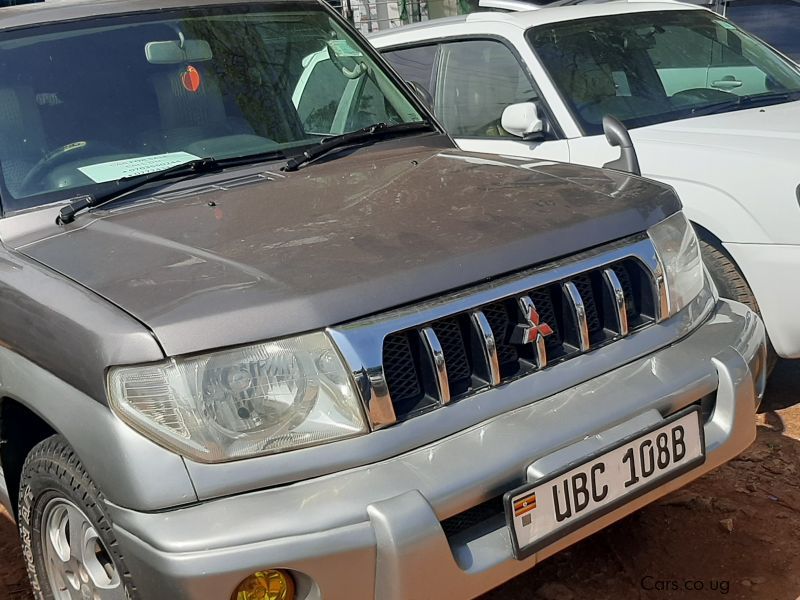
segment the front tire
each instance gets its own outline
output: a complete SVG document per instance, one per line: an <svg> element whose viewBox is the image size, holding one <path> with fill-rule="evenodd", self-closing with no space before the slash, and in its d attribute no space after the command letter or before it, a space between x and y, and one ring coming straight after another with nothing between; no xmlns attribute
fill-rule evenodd
<svg viewBox="0 0 800 600"><path fill-rule="evenodd" d="M63 437L56 435L41 442L30 452L23 466L19 500L19 527L23 553L36 600L133 600L137 595L104 507L103 496L88 475L72 449Z"/></svg>
<svg viewBox="0 0 800 600"><path fill-rule="evenodd" d="M720 296L742 303L761 316L760 307L749 285L738 267L724 250L713 243L700 239L701 254L711 276L718 289ZM767 339L767 374L771 373L777 363L778 356Z"/></svg>

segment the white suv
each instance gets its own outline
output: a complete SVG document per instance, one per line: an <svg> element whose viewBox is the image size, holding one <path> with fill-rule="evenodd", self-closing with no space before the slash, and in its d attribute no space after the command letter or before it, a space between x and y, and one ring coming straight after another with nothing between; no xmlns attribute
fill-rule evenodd
<svg viewBox="0 0 800 600"><path fill-rule="evenodd" d="M800 322L795 309L800 293L800 77L798 67L718 14L696 6L674 3L609 2L512 13L489 12L433 21L379 33L370 39L431 104L435 113L463 149L523 157L528 161L550 160L602 166L618 156L603 137L602 118L608 113L620 118L631 131L643 174L675 186L701 238L707 264L723 295L745 302L762 314L774 349L780 357L800 358Z"/></svg>
<svg viewBox="0 0 800 600"><path fill-rule="evenodd" d="M796 62L800 62L800 0L683 0L690 3L708 7L734 22L739 26L758 37ZM610 0L479 0L478 6L484 9L490 9L504 11L523 11L556 6L566 6L580 4L604 3Z"/></svg>

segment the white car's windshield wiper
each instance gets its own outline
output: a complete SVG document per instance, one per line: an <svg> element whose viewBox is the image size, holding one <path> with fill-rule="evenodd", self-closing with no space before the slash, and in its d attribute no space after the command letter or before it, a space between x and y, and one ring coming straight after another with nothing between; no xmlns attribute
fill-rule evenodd
<svg viewBox="0 0 800 600"><path fill-rule="evenodd" d="M800 98L800 90L796 91L787 91L745 95L741 96L737 98L695 108L691 110L691 116L699 116L713 114L723 112L727 110L745 107L751 107L778 102L785 102Z"/></svg>
<svg viewBox="0 0 800 600"><path fill-rule="evenodd" d="M324 138L319 144L288 160L282 170L289 172L295 171L302 165L312 161L335 149L353 144L381 139L393 135L434 129L432 124L426 120L415 122L391 125L384 123L377 123L355 131L335 136Z"/></svg>
<svg viewBox="0 0 800 600"><path fill-rule="evenodd" d="M273 158L281 157L283 153L270 152L240 157L217 159L211 157L195 159L163 170L147 174L125 177L114 181L111 188L99 194L86 195L75 198L60 210L57 220L58 224L65 224L74 221L76 214L83 210L99 206L121 198L143 187L155 182L177 179L190 179L207 174L219 172L226 168L250 164Z"/></svg>

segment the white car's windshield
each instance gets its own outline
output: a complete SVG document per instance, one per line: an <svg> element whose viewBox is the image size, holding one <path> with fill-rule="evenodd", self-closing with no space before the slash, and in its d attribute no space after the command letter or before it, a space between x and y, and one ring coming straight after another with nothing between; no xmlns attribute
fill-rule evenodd
<svg viewBox="0 0 800 600"><path fill-rule="evenodd" d="M320 121L335 114L338 134L380 123L390 125L423 121L423 117L365 49L318 4L283 2L269 5L248 4L101 18L89 21L54 24L0 34L0 157L3 209L9 212L87 193L98 194L119 179L161 170L199 157L220 159L253 155L289 156L321 140ZM292 97L310 57L323 52L328 58L327 85L314 87L314 96L305 98L299 110ZM349 93L344 106L341 90L346 85Z"/></svg>
<svg viewBox="0 0 800 600"><path fill-rule="evenodd" d="M725 7L725 16L746 30L760 38L795 61L800 63L800 0L736 0L727 3Z"/></svg>
<svg viewBox="0 0 800 600"><path fill-rule="evenodd" d="M611 114L621 119L630 128L717 112L729 111L800 99L800 73L797 68L759 41L717 15L702 10L635 13L598 17L541 26L528 31L528 40L557 86L587 135L601 134L603 115Z"/></svg>

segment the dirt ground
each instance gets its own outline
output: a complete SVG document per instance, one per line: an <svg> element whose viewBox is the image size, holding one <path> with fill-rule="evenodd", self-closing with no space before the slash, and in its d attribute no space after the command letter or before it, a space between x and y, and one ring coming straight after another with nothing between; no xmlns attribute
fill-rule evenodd
<svg viewBox="0 0 800 600"><path fill-rule="evenodd" d="M800 361L780 363L769 383L756 443L739 458L694 483L542 563L538 567L486 595L481 600L607 600L703 599L724 596L731 599L778 600L800 600L800 389ZM0 600L30 599L14 526L0 508Z"/></svg>

